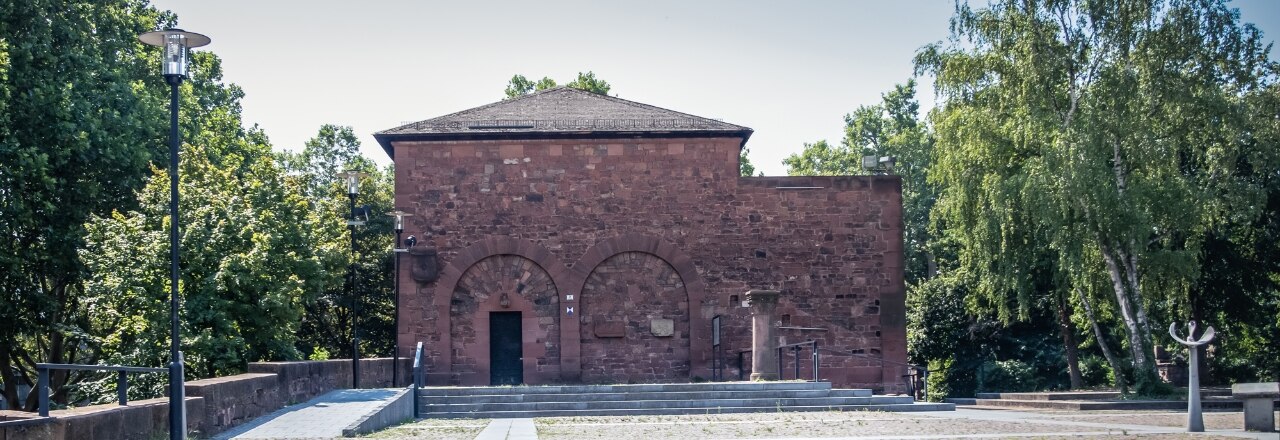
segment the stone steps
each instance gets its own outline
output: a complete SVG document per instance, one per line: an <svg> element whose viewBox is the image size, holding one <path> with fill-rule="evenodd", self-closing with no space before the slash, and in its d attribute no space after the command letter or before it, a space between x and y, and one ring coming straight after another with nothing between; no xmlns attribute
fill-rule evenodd
<svg viewBox="0 0 1280 440"><path fill-rule="evenodd" d="M609 410L566 410L532 411L482 412L464 413L444 413L424 414L425 418L528 418L561 417L634 416L670 415L722 414L739 413L784 412L845 411L875 411L898 412L931 411L954 411L954 405L942 403L915 403L905 404L835 406L771 407L711 407L694 409L686 408L621 409Z"/></svg>
<svg viewBox="0 0 1280 440"><path fill-rule="evenodd" d="M878 397L863 397L835 398L829 397L807 398L783 398L779 399L765 398L753 399L749 398L681 400L624 400L602 401L565 401L514 403L433 404L421 406L428 412L494 412L530 410L534 411L555 410L580 410L599 409L604 410L625 409L684 408L744 407L767 407L771 408L795 406L827 406L831 407L844 406L897 404L910 404L914 401L908 396L882 396Z"/></svg>
<svg viewBox="0 0 1280 440"><path fill-rule="evenodd" d="M1121 397L1121 393L1104 391L1102 392L1069 392L1037 393L975 393L975 399L995 399L1018 400L1048 400L1052 401L1071 400L1101 400L1116 399Z"/></svg>
<svg viewBox="0 0 1280 440"><path fill-rule="evenodd" d="M708 399L739 399L743 398L762 399L813 398L831 397L830 390L786 390L782 391L724 391L702 392L653 392L619 393L513 394L448 396L422 396L419 403L432 405L447 404L517 403L555 402L624 401ZM866 390L865 395L835 397L871 397L870 391Z"/></svg>
<svg viewBox="0 0 1280 440"><path fill-rule="evenodd" d="M624 393L681 391L689 392L739 391L785 390L832 390L829 382L813 382L787 381L785 382L723 382L650 384L590 385L511 386L469 387L424 387L419 390L424 394L450 396L520 394L563 394L608 393L613 392ZM870 390L863 390L869 394Z"/></svg>
<svg viewBox="0 0 1280 440"><path fill-rule="evenodd" d="M958 405L973 405L983 407L991 407L1083 411L1112 410L1178 410L1187 408L1187 402L1175 400L1068 400L1046 399L1017 399L1003 398L997 399L975 398L948 398L946 402ZM1242 403L1238 400L1227 398L1202 398L1202 408L1209 410L1241 409Z"/></svg>
<svg viewBox="0 0 1280 440"><path fill-rule="evenodd" d="M953 404L915 403L910 396L874 396L869 389L832 389L828 382L732 382L728 383L614 385L526 386L514 387L434 387L421 389L418 399L424 418L483 418L550 417L629 415L666 415L790 411L848 411L853 410L920 411L954 410Z"/></svg>
<svg viewBox="0 0 1280 440"><path fill-rule="evenodd" d="M1121 393L1116 391L1061 391L1057 392L1025 392L1003 393L975 393L975 399L994 399L1027 401L1034 400L1065 401L1085 401L1116 400L1122 397ZM1231 397L1230 389L1224 388L1201 388L1201 397ZM1185 395L1185 389L1180 394Z"/></svg>

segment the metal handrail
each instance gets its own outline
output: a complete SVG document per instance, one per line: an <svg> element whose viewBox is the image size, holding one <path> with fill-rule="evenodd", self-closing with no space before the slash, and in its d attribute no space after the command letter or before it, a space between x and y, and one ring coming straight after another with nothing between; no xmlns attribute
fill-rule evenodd
<svg viewBox="0 0 1280 440"><path fill-rule="evenodd" d="M49 370L110 371L117 371L117 393L119 406L126 406L128 402L127 395L128 381L126 373L168 373L169 369L161 368L156 368L125 366L113 366L70 364L37 363L36 367L38 374L37 390L38 388L39 416L48 417L50 408L49 395Z"/></svg>
<svg viewBox="0 0 1280 440"><path fill-rule="evenodd" d="M421 417L420 405L418 396L420 388L425 385L425 364L423 361L423 342L419 341L416 345L413 364L413 405L415 418Z"/></svg>
<svg viewBox="0 0 1280 440"><path fill-rule="evenodd" d="M800 355L801 347L807 345L811 346L811 356L813 376L811 382L820 382L819 372L820 360L818 343L815 339L802 342L790 344L785 344L778 347L779 371L781 377L783 362L783 350L789 348L795 353L795 359L794 368L795 374L794 378L798 380L800 377Z"/></svg>
<svg viewBox="0 0 1280 440"><path fill-rule="evenodd" d="M930 371L926 366L898 362L889 360L879 357L856 353L825 349L831 353L879 361L883 364L886 363L894 365L906 367L916 373L902 376L905 378L913 378L908 381L911 394L915 396L915 384L914 377L918 374L921 378L921 387L922 397L927 401L928 391L928 377L930 372L937 372L941 370Z"/></svg>
<svg viewBox="0 0 1280 440"><path fill-rule="evenodd" d="M818 344L817 340L810 340L797 343L786 344L775 347L778 352L778 369L780 376L783 369L783 349L791 348L795 353L796 360L795 367L795 379L799 379L800 373L800 347L807 345L812 346L812 382L820 382L820 358ZM745 380L745 355L748 353L753 353L753 349L737 351L738 359L738 364L739 380Z"/></svg>

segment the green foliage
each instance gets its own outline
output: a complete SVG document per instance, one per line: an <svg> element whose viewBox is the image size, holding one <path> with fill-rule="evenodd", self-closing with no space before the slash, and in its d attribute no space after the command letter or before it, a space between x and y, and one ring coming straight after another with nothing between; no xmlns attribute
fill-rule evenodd
<svg viewBox="0 0 1280 440"><path fill-rule="evenodd" d="M1086 386L1103 386L1115 383L1115 373L1110 367L1103 357L1095 355L1088 355L1081 358L1081 365L1082 375Z"/></svg>
<svg viewBox="0 0 1280 440"><path fill-rule="evenodd" d="M176 19L139 1L65 2L0 0L0 205L0 227L11 240L0 241L0 313L0 370L19 374L2 378L6 400L16 401L18 384L34 384L34 362L101 363L159 366L168 362L168 181L166 171L152 167L166 163L169 89L159 74L159 50L136 41L137 34L174 25ZM193 54L192 77L183 83L179 125L183 140L181 243L182 345L192 378L240 372L248 361L299 359L319 346L298 338L310 321L306 313L329 292L341 290L349 255L343 224L345 195L331 191L334 164L357 163L371 169L368 160L349 160L359 146L349 128L324 126L309 155L276 162L263 132L245 128L240 116L241 88L222 82L220 60L206 51ZM360 231L362 286L356 290L366 302L366 353L385 354L390 347L390 224L379 214L369 231ZM115 392L112 376L77 373L53 376L54 402L105 400ZM377 215L390 205L390 177L380 170L368 189ZM156 374L133 377L132 398L154 398L164 379ZM35 407L34 392L22 406Z"/></svg>
<svg viewBox="0 0 1280 440"><path fill-rule="evenodd" d="M34 362L95 362L96 354L79 348L86 342L87 319L80 295L83 270L76 253L85 233L82 223L92 215L109 213L113 207L133 205L133 192L142 185L150 160L161 155L164 124L161 77L152 73L159 60L136 41L136 35L171 21L139 0L94 1L0 0L0 207L0 291L0 358L6 401L17 402L17 382L34 383ZM55 399L67 398L60 386L81 376L55 376ZM32 409L36 401L34 392L23 405ZM19 379L9 381L11 370Z"/></svg>
<svg viewBox="0 0 1280 440"><path fill-rule="evenodd" d="M750 161L748 157L749 149L744 147L741 152L739 161L740 169L740 176L748 177L756 174L756 168ZM761 171L761 176L764 176Z"/></svg>
<svg viewBox="0 0 1280 440"><path fill-rule="evenodd" d="M1113 299L1099 305L1115 311L1123 327L1139 390L1151 390L1155 380L1150 354L1156 323L1185 318L1189 295L1197 279L1206 232L1219 228L1226 219L1253 219L1258 215L1259 185L1244 178L1242 169L1263 166L1244 141L1250 129L1248 98L1274 81L1274 68L1255 28L1238 24L1238 17L1221 2L1172 2L998 1L981 10L959 2L953 24L953 44L928 46L917 55L918 69L935 75L937 91L946 102L930 117L937 137L936 165L929 179L943 189L935 213L958 252L959 269L972 274L975 303L996 309L1004 319L1030 317L1040 292L1109 285Z"/></svg>
<svg viewBox="0 0 1280 440"><path fill-rule="evenodd" d="M292 344L300 326L306 293L317 290L322 267L311 246L313 225L298 180L286 178L271 158L268 147L260 144L251 156L219 155L220 165L214 165L209 149L189 145L182 158L180 192L181 251L180 278L182 341L189 376L206 377L243 372L246 362L262 360L296 360L302 357ZM94 318L94 333L100 335L104 361L125 365L164 365L168 356L168 242L168 175L159 169L142 192L140 210L91 220L82 259L95 276L86 282L85 297Z"/></svg>
<svg viewBox="0 0 1280 440"><path fill-rule="evenodd" d="M825 140L820 140L814 143L805 143L801 153L790 155L782 161L788 168L788 175L855 175L862 174L860 151L851 151L847 148L834 148Z"/></svg>
<svg viewBox="0 0 1280 440"><path fill-rule="evenodd" d="M606 81L596 78L593 72L589 71L585 73L579 72L575 80L566 84L567 87L583 90L602 95L608 95L611 87ZM554 87L554 81L550 84Z"/></svg>
<svg viewBox="0 0 1280 440"><path fill-rule="evenodd" d="M967 291L965 284L954 276L948 274L927 281L920 285L909 286L907 291L908 351L911 362L921 364L937 359L946 359L956 354L957 347L968 347L970 328L976 324L971 314L967 313L965 306Z"/></svg>
<svg viewBox="0 0 1280 440"><path fill-rule="evenodd" d="M295 342L300 352L309 353L319 350L350 358L352 343L352 318L356 319L360 335L362 356L389 355L393 346L393 311L392 290L394 261L391 250L394 237L392 219L383 214L393 210L393 173L391 168L378 169L372 161L359 155L359 142L350 127L324 125L298 154L281 154L280 159L292 173L307 182L311 210L317 219L317 233L313 243L322 255L326 281L305 304L306 312ZM344 225L351 211L351 202L344 183L337 173L348 169L364 172L356 202L358 208L368 207L369 222L354 229L356 247L353 254L350 228ZM348 275L352 267L357 277L353 286ZM360 314L353 314L353 308L359 306Z"/></svg>
<svg viewBox="0 0 1280 440"><path fill-rule="evenodd" d="M928 366L930 373L927 383L928 391L928 400L938 402L949 397L973 397L977 389L976 369L958 366L954 358L940 358L929 361Z"/></svg>
<svg viewBox="0 0 1280 440"><path fill-rule="evenodd" d="M556 87L558 83L549 77L544 77L536 82L530 80L519 73L512 77L504 91L507 100L509 99ZM564 86L608 96L611 87L606 81L597 78L592 71L584 72L579 72L576 78Z"/></svg>
<svg viewBox="0 0 1280 440"><path fill-rule="evenodd" d="M991 361L983 364L980 371L977 388L979 392L989 391L994 392L1027 392L1039 389L1039 381L1035 370L1025 362L1018 360L1006 360L1002 361Z"/></svg>
<svg viewBox="0 0 1280 440"><path fill-rule="evenodd" d="M856 175L866 173L862 168L862 156L893 157L897 160L891 172L903 178L903 205L905 249L907 268L906 276L908 283L916 283L935 274L934 249L930 249L931 236L928 225L937 190L927 179L932 162L933 141L924 124L919 121L919 105L915 98L916 84L914 80L908 80L882 96L880 104L859 107L845 117L845 135L840 146L831 146L824 140L805 145L801 153L788 156L782 161L788 168L788 175Z"/></svg>

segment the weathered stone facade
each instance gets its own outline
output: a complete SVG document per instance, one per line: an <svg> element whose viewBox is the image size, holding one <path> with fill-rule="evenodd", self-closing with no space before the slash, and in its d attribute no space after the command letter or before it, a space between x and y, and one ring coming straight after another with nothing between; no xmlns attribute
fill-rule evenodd
<svg viewBox="0 0 1280 440"><path fill-rule="evenodd" d="M607 130L559 129L534 115L502 114L522 125L485 122L478 128L425 121L414 126L455 128L417 133L404 127L377 135L396 163L396 207L413 213L404 232L438 251L439 277L423 283L402 272L400 351L405 356L419 340L426 344L430 383L488 384L489 312L522 312L524 383L672 382L712 378L711 318L721 314L727 378L737 378L736 353L751 348L750 313L743 305L746 290L763 288L779 290L780 343L816 339L822 348L821 377L840 385L901 391L904 369L888 362L906 361L900 183L897 176L798 177L739 177L738 157L750 129L661 110L694 121L643 125L633 132L615 129L633 115L597 115L612 121ZM661 117L655 108L607 97L583 97L584 92L558 88L538 95L499 103L444 117L501 111L511 101L532 110L579 107L529 104L562 97L571 103L633 105ZM789 360L782 376L790 379L792 367ZM806 358L801 374L810 374ZM857 349L864 357L848 356Z"/></svg>

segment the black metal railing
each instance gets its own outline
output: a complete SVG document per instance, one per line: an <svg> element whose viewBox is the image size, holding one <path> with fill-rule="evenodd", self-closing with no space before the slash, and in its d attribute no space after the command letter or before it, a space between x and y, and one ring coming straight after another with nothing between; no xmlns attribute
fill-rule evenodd
<svg viewBox="0 0 1280 440"><path fill-rule="evenodd" d="M423 358L423 342L419 341L416 346L413 363L413 405L415 418L421 417L419 398L419 389L425 385L425 373L426 367Z"/></svg>
<svg viewBox="0 0 1280 440"><path fill-rule="evenodd" d="M887 360L880 357L853 352L848 352L824 349L832 354L854 357L878 361L882 364L887 364L901 366L907 368L907 373L902 376L907 385L909 394L918 400L925 401L928 395L927 380L930 371L924 366Z"/></svg>
<svg viewBox="0 0 1280 440"><path fill-rule="evenodd" d="M126 406L128 402L127 394L128 386L128 380L127 373L168 373L168 368L149 368L145 367L62 364L36 363L36 368L38 373L37 386L39 416L48 417L50 408L49 375L51 370L113 371L117 371L117 395L119 405Z"/></svg>
<svg viewBox="0 0 1280 440"><path fill-rule="evenodd" d="M795 360L794 365L794 379L799 380L801 373L801 352L805 346L809 346L811 353L810 357L812 364L812 382L819 382L819 368L820 360L817 340L811 340L802 342L790 344L786 344L778 347L778 351L779 373L780 379L784 379L783 368L783 364L784 354L787 349L794 353Z"/></svg>
<svg viewBox="0 0 1280 440"><path fill-rule="evenodd" d="M801 373L801 353L806 345L811 347L811 359L812 377L810 381L816 382L820 381L820 353L817 340L811 340L802 342L778 346L776 349L778 353L778 366L779 378L783 379L785 352L790 349L794 354L795 359L794 372L794 379L800 379ZM753 350L742 350L737 352L738 379L741 381L746 380L746 373L747 369L746 358L748 354L753 354Z"/></svg>

